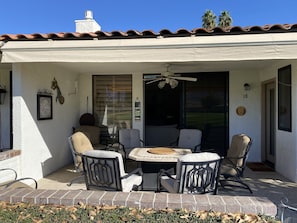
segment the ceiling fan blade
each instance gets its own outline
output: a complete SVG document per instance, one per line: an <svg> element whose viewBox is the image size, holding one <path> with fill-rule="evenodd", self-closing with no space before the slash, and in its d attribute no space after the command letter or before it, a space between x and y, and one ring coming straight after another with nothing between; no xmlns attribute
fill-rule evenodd
<svg viewBox="0 0 297 223"><path fill-rule="evenodd" d="M146 84L150 84L161 80L164 78L159 78L146 82Z"/></svg>
<svg viewBox="0 0 297 223"><path fill-rule="evenodd" d="M197 81L197 78L189 77L175 76L171 76L173 77L169 77L171 78L179 80L189 81L193 81L193 82Z"/></svg>

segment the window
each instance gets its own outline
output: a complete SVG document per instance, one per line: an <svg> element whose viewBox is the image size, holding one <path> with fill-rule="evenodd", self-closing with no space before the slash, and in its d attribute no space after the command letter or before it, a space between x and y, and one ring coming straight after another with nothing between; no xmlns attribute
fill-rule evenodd
<svg viewBox="0 0 297 223"><path fill-rule="evenodd" d="M292 130L292 113L291 92L291 65L278 69L278 129L291 132Z"/></svg>
<svg viewBox="0 0 297 223"><path fill-rule="evenodd" d="M132 75L94 75L93 78L93 105L94 113L97 119L97 124L106 128L108 132L109 136L116 139L118 130L121 128L131 128L132 114Z"/></svg>

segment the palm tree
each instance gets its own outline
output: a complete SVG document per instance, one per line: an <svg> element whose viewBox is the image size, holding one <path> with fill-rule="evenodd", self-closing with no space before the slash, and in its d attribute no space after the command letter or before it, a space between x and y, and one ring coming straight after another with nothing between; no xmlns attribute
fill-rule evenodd
<svg viewBox="0 0 297 223"><path fill-rule="evenodd" d="M222 11L219 17L219 26L223 28L224 28L228 27L232 25L232 19L228 11Z"/></svg>
<svg viewBox="0 0 297 223"><path fill-rule="evenodd" d="M206 10L203 16L202 15L203 28L210 30L214 28L215 26L216 28L216 15L210 10Z"/></svg>

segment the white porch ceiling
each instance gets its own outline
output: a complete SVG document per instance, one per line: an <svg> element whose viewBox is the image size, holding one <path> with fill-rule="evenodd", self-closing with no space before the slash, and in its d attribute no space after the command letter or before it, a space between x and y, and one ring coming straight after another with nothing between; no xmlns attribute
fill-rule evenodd
<svg viewBox="0 0 297 223"><path fill-rule="evenodd" d="M268 60L262 61L248 61L208 62L186 62L180 63L176 62L170 63L171 62L165 63L53 63L54 65L83 74L85 73L94 74L100 74L119 73L117 74L126 73L157 73L164 72L166 68L166 64L170 64L170 71L177 73L179 72L183 73L190 72L204 72L227 71L233 70L254 69L259 69L267 67L276 62L276 60Z"/></svg>

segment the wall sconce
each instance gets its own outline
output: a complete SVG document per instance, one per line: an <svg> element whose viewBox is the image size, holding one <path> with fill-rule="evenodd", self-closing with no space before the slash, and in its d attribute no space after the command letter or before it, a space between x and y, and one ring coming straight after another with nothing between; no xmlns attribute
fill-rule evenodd
<svg viewBox="0 0 297 223"><path fill-rule="evenodd" d="M246 83L243 85L245 93L243 96L244 98L248 98L247 90L248 92L251 88L250 84L248 83Z"/></svg>
<svg viewBox="0 0 297 223"><path fill-rule="evenodd" d="M0 85L0 104L4 104L4 102L7 91L5 86Z"/></svg>
<svg viewBox="0 0 297 223"><path fill-rule="evenodd" d="M251 88L250 84L246 83L244 85L244 89L245 91L249 91Z"/></svg>

